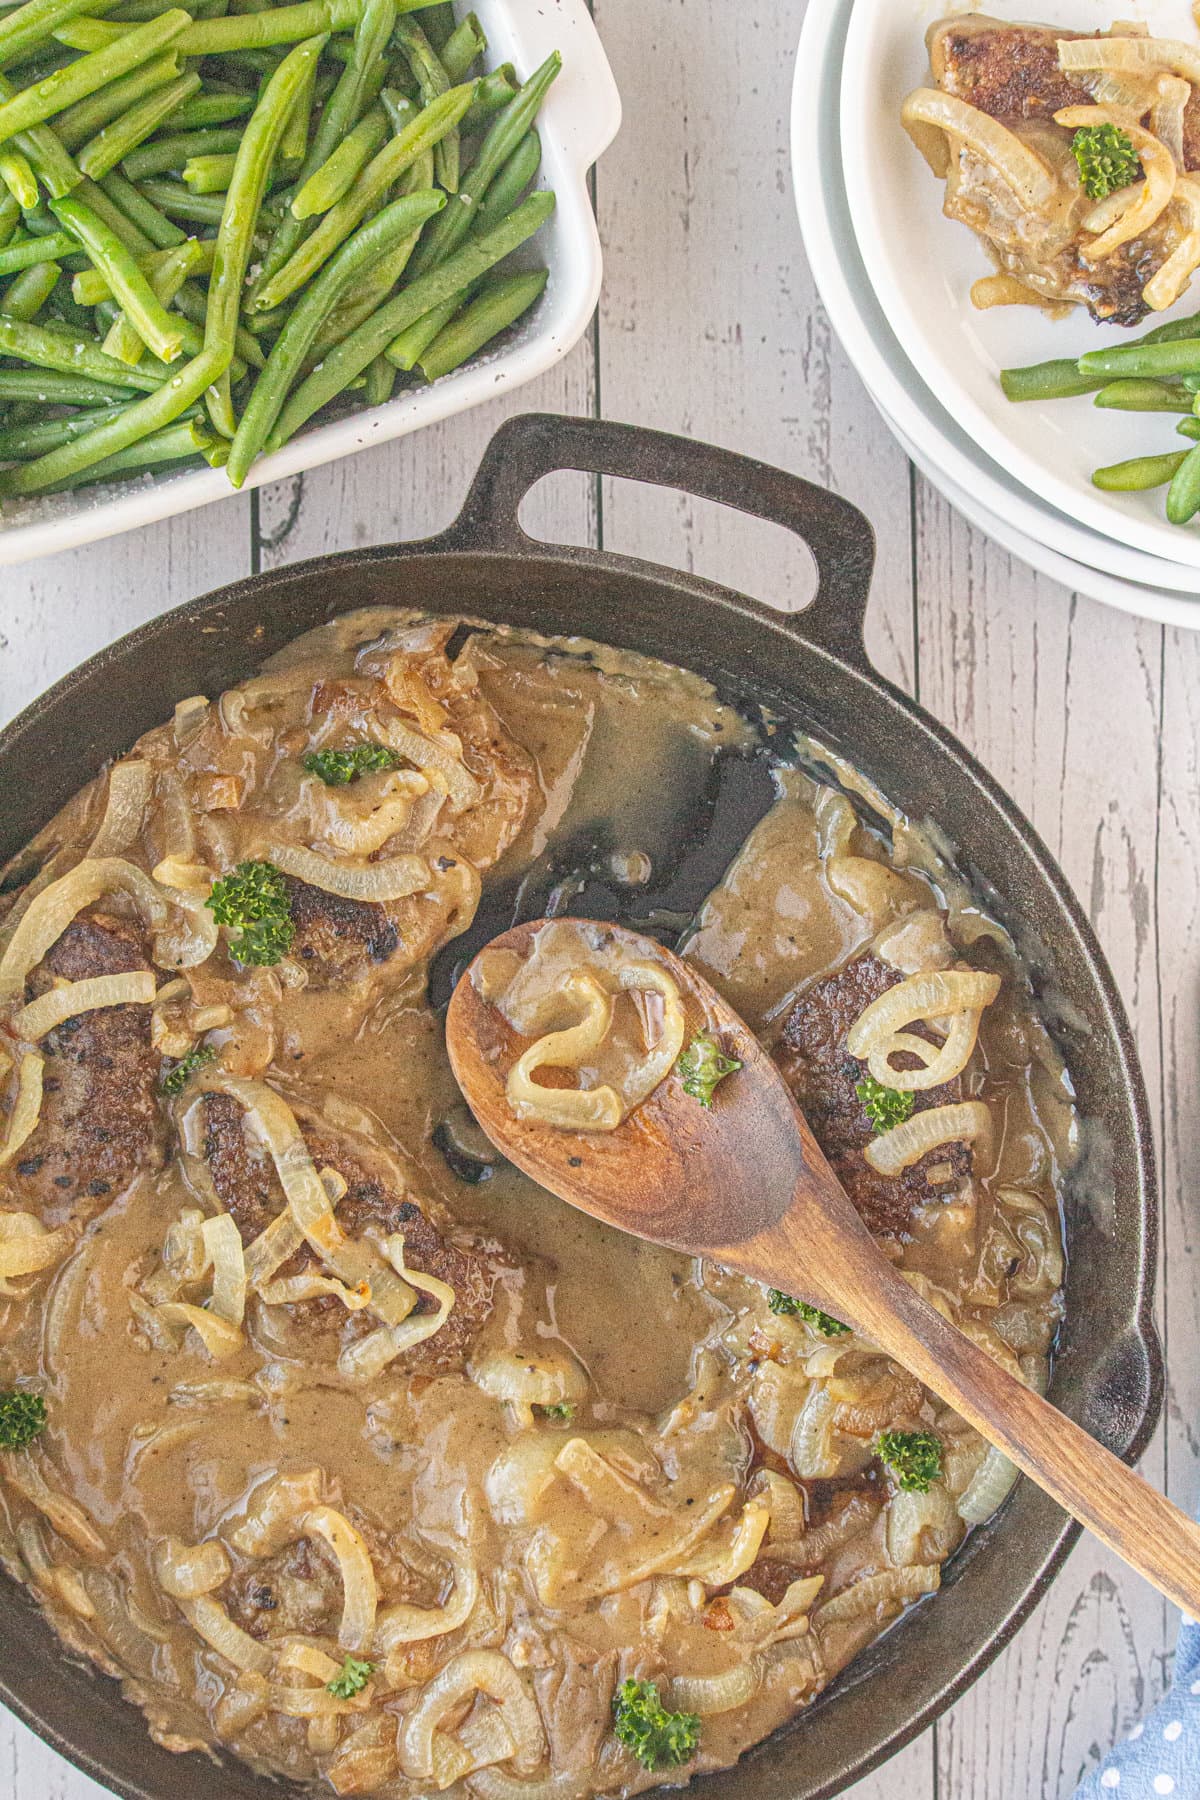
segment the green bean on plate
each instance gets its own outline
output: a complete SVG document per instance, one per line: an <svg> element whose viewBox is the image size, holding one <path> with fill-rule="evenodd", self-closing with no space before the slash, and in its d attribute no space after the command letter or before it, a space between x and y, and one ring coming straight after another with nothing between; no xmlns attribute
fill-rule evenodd
<svg viewBox="0 0 1200 1800"><path fill-rule="evenodd" d="M1177 415L1176 434L1200 440L1200 312L1184 318L1165 321L1135 340L1087 352L1074 360L1067 358L1001 371L1000 382L1006 397L1015 404L1092 396L1092 405L1103 409ZM1092 483L1104 492L1141 492L1165 487L1165 514L1170 524L1187 525L1200 513L1200 443L1191 451L1166 448L1160 455L1142 455L1093 470Z"/></svg>
<svg viewBox="0 0 1200 1800"><path fill-rule="evenodd" d="M562 64L555 52L537 70L485 69L486 40L473 13L455 23L437 0L257 0L253 6L161 5L149 19L116 0L25 0L0 19L0 499L143 476L151 468L223 467L239 487L258 457L306 427L444 378L512 329L541 299L548 273L524 251L554 209L552 193L530 193L539 169L537 113ZM1145 367L1078 373L1054 392L1157 393L1160 410L1192 415L1195 396L1179 377L1200 370L1200 343L1147 348ZM1200 489L1192 473L1172 487L1178 511ZM1193 459L1186 447L1172 459L1183 474Z"/></svg>

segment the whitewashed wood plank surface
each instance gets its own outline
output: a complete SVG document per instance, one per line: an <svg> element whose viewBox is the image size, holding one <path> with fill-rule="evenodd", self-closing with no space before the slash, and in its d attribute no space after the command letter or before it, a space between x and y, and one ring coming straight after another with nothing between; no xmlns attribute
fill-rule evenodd
<svg viewBox="0 0 1200 1800"><path fill-rule="evenodd" d="M1197 1500L1200 1229L1189 1197L1200 1190L1197 1060L1200 850L1200 639L1124 620L1039 579L972 531L908 469L849 369L811 287L790 203L786 129L788 81L804 1L731 7L721 0L596 0L595 12L625 98L626 128L596 180L608 276L597 327L563 365L518 395L433 431L149 531L0 575L0 716L7 716L94 648L168 606L243 573L335 549L428 534L456 512L483 444L505 414L533 408L621 417L728 445L834 486L864 506L879 536L879 567L867 635L876 664L953 727L1019 799L1064 865L1098 928L1135 1022L1162 1142L1164 1195L1163 1312L1171 1373L1167 1422L1147 1457L1147 1473L1187 1505ZM1083 1769L1162 1689L1175 1627L1162 1606L1106 1557L1083 1544L1020 1638L940 1725L851 1794L866 1800L1065 1800ZM672 560L788 607L808 593L804 559L763 529L701 502L564 476L532 499L526 524L540 535ZM14 1800L97 1800L102 1792L5 1716L0 1718L0 1793Z"/></svg>

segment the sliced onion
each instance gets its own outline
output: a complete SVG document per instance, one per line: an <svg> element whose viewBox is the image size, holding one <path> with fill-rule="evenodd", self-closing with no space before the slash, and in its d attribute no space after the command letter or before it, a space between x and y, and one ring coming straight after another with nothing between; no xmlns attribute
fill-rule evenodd
<svg viewBox="0 0 1200 1800"><path fill-rule="evenodd" d="M232 1572L232 1565L228 1552L219 1540L212 1539L191 1547L172 1537L167 1537L155 1546L153 1557L154 1572L159 1585L168 1596L177 1600L191 1600L207 1595L223 1585Z"/></svg>
<svg viewBox="0 0 1200 1800"><path fill-rule="evenodd" d="M311 1510L302 1520L298 1535L317 1534L328 1544L338 1563L344 1589L344 1608L337 1639L342 1648L350 1652L359 1652L369 1647L374 1631L379 1596L372 1560L364 1539L344 1514L323 1504Z"/></svg>
<svg viewBox="0 0 1200 1800"><path fill-rule="evenodd" d="M1185 232L1180 242L1143 288L1143 299L1152 310L1161 311L1170 307L1181 295L1200 263L1200 183L1186 176L1180 176L1176 183L1175 200L1184 216Z"/></svg>
<svg viewBox="0 0 1200 1800"><path fill-rule="evenodd" d="M0 1168L11 1162L36 1127L40 1114L43 1092L44 1060L40 1054L31 1051L23 1054L19 1068L17 1093L9 1116L6 1134L0 1149Z"/></svg>
<svg viewBox="0 0 1200 1800"><path fill-rule="evenodd" d="M929 1021L950 1016L952 1038L958 1014L975 1013L975 1028L969 1032L972 1048L980 1011L994 1001L1002 985L1000 976L974 971L935 970L910 976L886 990L865 1008L847 1034L847 1047L851 1055L866 1060L873 1052L890 1047L893 1039L902 1034L905 1041L901 1047L923 1056L930 1066L920 1071L887 1070L884 1083L900 1089L913 1076L920 1087L938 1085L953 1076L941 1072L941 1064L950 1065L949 1040L939 1056L935 1047L902 1031L904 1027L916 1021ZM959 1053L964 1033L959 1032L954 1055ZM952 1073L959 1073L966 1060L964 1056ZM938 1071L935 1081L927 1079L932 1069Z"/></svg>
<svg viewBox="0 0 1200 1800"><path fill-rule="evenodd" d="M1128 135L1141 162L1146 180L1116 191L1127 200L1118 219L1081 248L1080 253L1086 263L1101 262L1126 243L1144 234L1157 220L1170 202L1175 190L1178 172L1171 152L1151 134L1126 117L1116 115L1112 109L1096 106L1078 106L1062 109L1054 115L1056 123L1070 130L1107 123L1115 124ZM1093 214L1084 219L1084 229L1093 229Z"/></svg>
<svg viewBox="0 0 1200 1800"><path fill-rule="evenodd" d="M198 967L214 953L219 943L220 929L213 913L207 904L214 878L206 865L177 856L168 856L156 865L152 875L182 916L178 924L158 933L155 940L155 960L163 967L179 969Z"/></svg>
<svg viewBox="0 0 1200 1800"><path fill-rule="evenodd" d="M838 1473L840 1460L833 1444L833 1418L836 1408L834 1397L827 1386L814 1383L796 1417L788 1450L788 1462L798 1477L804 1480L829 1479Z"/></svg>
<svg viewBox="0 0 1200 1800"><path fill-rule="evenodd" d="M298 1639L284 1645L278 1654L277 1669L280 1673L298 1672L307 1675L324 1687L340 1674L342 1665L335 1659L319 1648Z"/></svg>
<svg viewBox="0 0 1200 1800"><path fill-rule="evenodd" d="M1003 1453L994 1447L989 1447L982 1463L957 1503L958 1516L969 1525L980 1525L993 1515L1010 1493L1019 1476L1019 1470Z"/></svg>
<svg viewBox="0 0 1200 1800"><path fill-rule="evenodd" d="M400 719L381 720L381 734L388 747L420 770L434 786L443 786L452 813L458 814L478 804L483 792L480 784L465 766L459 754L415 730Z"/></svg>
<svg viewBox="0 0 1200 1800"><path fill-rule="evenodd" d="M199 733L207 721L210 710L210 703L204 695L193 695L182 700L175 704L173 719L173 734L178 748L185 748Z"/></svg>
<svg viewBox="0 0 1200 1800"><path fill-rule="evenodd" d="M695 1552L673 1568L670 1572L685 1578L698 1579L708 1588L724 1587L738 1580L755 1562L766 1535L770 1519L769 1503L762 1497L749 1499L732 1530L723 1527L721 1534L710 1539Z"/></svg>
<svg viewBox="0 0 1200 1800"><path fill-rule="evenodd" d="M704 1676L678 1676L673 1679L670 1690L670 1707L704 1716L724 1713L749 1703L762 1684L763 1668L758 1659L753 1657L745 1662L720 1674Z"/></svg>
<svg viewBox="0 0 1200 1800"><path fill-rule="evenodd" d="M900 1491L893 1494L886 1512L886 1539L889 1558L896 1567L927 1564L931 1558L941 1558L949 1554L961 1536L961 1528L952 1499L943 1483L937 1481L924 1493Z"/></svg>
<svg viewBox="0 0 1200 1800"><path fill-rule="evenodd" d="M275 1279L258 1287L261 1300L268 1306L295 1305L317 1298L330 1297L338 1299L349 1312L357 1312L371 1305L371 1289L365 1284L352 1290L337 1278L328 1277L309 1271L292 1277Z"/></svg>
<svg viewBox="0 0 1200 1800"><path fill-rule="evenodd" d="M1158 78L1156 84L1156 97L1150 113L1150 128L1154 136L1164 143L1170 152L1181 175L1187 169L1184 141L1185 114L1191 97L1191 84L1181 77L1163 73Z"/></svg>
<svg viewBox="0 0 1200 1800"><path fill-rule="evenodd" d="M81 1618L92 1621L96 1616L97 1610L79 1573L68 1565L60 1565L53 1571L53 1582L61 1598L71 1611Z"/></svg>
<svg viewBox="0 0 1200 1800"><path fill-rule="evenodd" d="M30 1042L36 1042L70 1018L85 1013L125 1004L152 1004L156 996L156 978L152 971L133 971L63 983L46 991L13 1015L12 1026L19 1036Z"/></svg>
<svg viewBox="0 0 1200 1800"><path fill-rule="evenodd" d="M737 1639L751 1643L761 1649L805 1635L809 1628L808 1616L825 1580L823 1574L800 1578L790 1583L776 1606L772 1605L754 1590L746 1587L734 1587L726 1598L726 1603L738 1616L734 1634Z"/></svg>
<svg viewBox="0 0 1200 1800"><path fill-rule="evenodd" d="M994 274L976 279L970 289L971 303L978 310L988 310L1003 306L1022 305L1033 305L1053 315L1067 312L1068 308L1059 306L1015 276L1008 274Z"/></svg>
<svg viewBox="0 0 1200 1800"><path fill-rule="evenodd" d="M902 1606L926 1594L935 1592L940 1585L940 1564L915 1565L866 1577L824 1603L814 1617L821 1627L828 1623L878 1616L881 1606Z"/></svg>
<svg viewBox="0 0 1200 1800"><path fill-rule="evenodd" d="M551 1775L541 1780L519 1780L498 1769L489 1767L467 1776L467 1786L483 1800L585 1800L594 1790L594 1777L593 1773Z"/></svg>
<svg viewBox="0 0 1200 1800"><path fill-rule="evenodd" d="M254 1639L238 1626L221 1604L206 1595L191 1599L178 1599L176 1604L198 1636L236 1669L265 1676L270 1674L274 1663L274 1653L270 1648Z"/></svg>
<svg viewBox="0 0 1200 1800"><path fill-rule="evenodd" d="M347 856L368 858L409 824L415 803L431 791L428 779L416 770L390 770L362 776L348 789L329 788L316 779L306 784L312 831L335 850Z"/></svg>
<svg viewBox="0 0 1200 1800"><path fill-rule="evenodd" d="M1083 75L1104 72L1156 74L1165 71L1179 75L1192 84L1200 84L1200 48L1179 40L1138 36L1105 36L1098 38L1061 39L1057 45L1059 66L1064 73Z"/></svg>
<svg viewBox="0 0 1200 1800"><path fill-rule="evenodd" d="M591 1130L614 1130L620 1124L623 1110L620 1095L610 1086L604 1085L591 1090L547 1088L535 1082L534 1075L544 1067L577 1069L588 1055L598 1050L612 1026L612 998L593 975L575 970L566 976L558 991L567 1002L581 1007L582 1015L577 1025L542 1036L522 1054L510 1071L505 1085L508 1102L517 1119L530 1119L564 1129Z"/></svg>
<svg viewBox="0 0 1200 1800"><path fill-rule="evenodd" d="M555 1466L581 1493L591 1509L601 1517L614 1522L644 1527L658 1525L669 1516L671 1508L647 1493L645 1489L584 1439L577 1437L568 1440L555 1458Z"/></svg>
<svg viewBox="0 0 1200 1800"><path fill-rule="evenodd" d="M234 1548L244 1555L258 1557L273 1556L295 1538L297 1519L321 1505L322 1473L318 1467L305 1470L285 1472L271 1477L256 1488L250 1499L244 1521L227 1534Z"/></svg>
<svg viewBox="0 0 1200 1800"><path fill-rule="evenodd" d="M245 1346L242 1331L214 1312L190 1303L178 1301L167 1301L152 1309L168 1330L174 1329L185 1332L189 1328L195 1330L208 1354L219 1360L236 1353Z"/></svg>
<svg viewBox="0 0 1200 1800"><path fill-rule="evenodd" d="M495 1650L473 1649L460 1652L423 1688L418 1701L404 1722L399 1742L401 1768L410 1779L426 1782L434 1777L434 1744L445 1722L456 1715L475 1693L482 1692L498 1706L514 1743L513 1766L519 1774L532 1774L547 1758L546 1740L537 1706L510 1660Z"/></svg>
<svg viewBox="0 0 1200 1800"><path fill-rule="evenodd" d="M432 692L427 681L413 664L411 652L403 649L387 660L383 673L383 682L392 701L399 710L414 715L422 732L460 756L462 752L461 739L452 730L448 711Z"/></svg>
<svg viewBox="0 0 1200 1800"><path fill-rule="evenodd" d="M806 1514L803 1494L793 1481L772 1469L762 1467L756 1472L751 1490L765 1495L769 1508L768 1543L797 1538L806 1530Z"/></svg>
<svg viewBox="0 0 1200 1800"><path fill-rule="evenodd" d="M119 858L86 858L67 874L40 892L27 909L0 960L0 1002L18 998L29 975L80 911L107 893L122 891L130 896L153 929L160 930L169 922L165 897L147 875L135 865Z"/></svg>
<svg viewBox="0 0 1200 1800"><path fill-rule="evenodd" d="M51 1488L38 1467L27 1454L10 1455L0 1461L0 1473L27 1500L44 1515L59 1534L78 1549L88 1555L101 1556L107 1554L108 1546L84 1508L72 1499Z"/></svg>
<svg viewBox="0 0 1200 1800"><path fill-rule="evenodd" d="M127 850L141 832L153 782L153 773L150 765L143 760L135 759L113 765L110 771L105 812L87 853L92 858L116 856Z"/></svg>
<svg viewBox="0 0 1200 1800"><path fill-rule="evenodd" d="M472 1563L452 1558L456 1584L450 1598L443 1606L427 1609L404 1603L395 1603L385 1608L377 1617L375 1633L375 1650L385 1655L414 1643L445 1635L467 1624L477 1604L480 1588L478 1573Z"/></svg>
<svg viewBox="0 0 1200 1800"><path fill-rule="evenodd" d="M373 1692L369 1684L351 1699L343 1699L330 1693L326 1687L293 1687L272 1685L268 1697L268 1708L290 1717L310 1719L325 1716L342 1716L365 1711L373 1702Z"/></svg>
<svg viewBox="0 0 1200 1800"><path fill-rule="evenodd" d="M435 1766L438 1759L438 1750L445 1745L465 1754L466 1766L453 1779L458 1779L475 1770L511 1760L516 1748L511 1732L501 1712L494 1705L481 1712L472 1712L458 1728L457 1743L441 1734L435 1737ZM435 1769L435 1783L440 1787L444 1786L439 1770Z"/></svg>
<svg viewBox="0 0 1200 1800"><path fill-rule="evenodd" d="M381 1718L373 1718L342 1741L336 1759L325 1771L325 1779L336 1795L373 1795L397 1774L398 1760L395 1741L396 1729L394 1718L385 1713ZM310 1725L310 1750L312 1746L312 1729Z"/></svg>
<svg viewBox="0 0 1200 1800"><path fill-rule="evenodd" d="M235 1327L240 1327L244 1319L247 1282L243 1244L238 1228L231 1215L221 1214L205 1220L201 1229L205 1248L213 1269L211 1308L215 1314Z"/></svg>
<svg viewBox="0 0 1200 1800"><path fill-rule="evenodd" d="M57 1261L69 1246L71 1240L70 1233L64 1229L48 1231L35 1215L23 1212L0 1211L0 1282L39 1272Z"/></svg>
<svg viewBox="0 0 1200 1800"><path fill-rule="evenodd" d="M1012 190L1024 210L1031 213L1043 212L1054 198L1057 186L1055 178L1044 162L1018 136L988 114L951 95L936 89L918 89L907 97L900 116L906 129L917 139L912 127L932 127L945 133L951 145L958 139L996 170Z"/></svg>
<svg viewBox="0 0 1200 1800"><path fill-rule="evenodd" d="M583 1399L587 1391L587 1378L577 1361L564 1351L547 1349L538 1351L496 1350L487 1353L471 1367L472 1378L481 1391L500 1401L513 1402L524 1408L574 1403Z"/></svg>
<svg viewBox="0 0 1200 1800"><path fill-rule="evenodd" d="M437 1303L435 1311L425 1313L412 1313L394 1325L388 1325L345 1347L339 1356L338 1365L340 1373L360 1382L374 1378L398 1356L435 1336L445 1323L455 1303L456 1296L453 1287L436 1277L405 1266L403 1233L395 1233L384 1242L383 1250L400 1278L400 1284L429 1294Z"/></svg>
<svg viewBox="0 0 1200 1800"><path fill-rule="evenodd" d="M429 888L431 876L429 865L419 856L403 855L382 861L357 864L340 863L304 847L272 844L266 854L284 872L312 886L356 902L385 903L408 897Z"/></svg>
<svg viewBox="0 0 1200 1800"><path fill-rule="evenodd" d="M918 1161L931 1150L944 1143L990 1141L991 1117L988 1107L980 1101L965 1101L917 1112L906 1121L872 1140L863 1150L864 1159L877 1173L889 1177L895 1176Z"/></svg>

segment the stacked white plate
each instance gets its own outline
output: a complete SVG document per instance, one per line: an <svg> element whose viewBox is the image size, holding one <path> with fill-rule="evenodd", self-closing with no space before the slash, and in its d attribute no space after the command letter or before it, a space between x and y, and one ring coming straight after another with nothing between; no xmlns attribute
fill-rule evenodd
<svg viewBox="0 0 1200 1800"><path fill-rule="evenodd" d="M1140 617L1200 629L1200 524L1174 528L1165 519L1162 493L1104 494L1089 479L1095 466L1190 447L1175 433L1173 416L1098 410L1090 397L1015 405L1005 400L998 379L1001 368L1068 356L1138 335L1092 324L1082 308L1057 322L1026 306L977 312L970 303L971 282L991 269L974 234L941 214L943 191L905 135L898 116L905 94L928 80L923 30L940 12L879 0L809 0L798 54L792 113L793 176L801 227L813 275L835 329L885 421L922 472L973 524L1032 567L1082 594ZM1101 23L1093 0L997 0L989 10L1091 32ZM1194 41L1197 35L1187 0L1147 0L1139 10L1153 35ZM1166 318L1200 310L1200 277Z"/></svg>

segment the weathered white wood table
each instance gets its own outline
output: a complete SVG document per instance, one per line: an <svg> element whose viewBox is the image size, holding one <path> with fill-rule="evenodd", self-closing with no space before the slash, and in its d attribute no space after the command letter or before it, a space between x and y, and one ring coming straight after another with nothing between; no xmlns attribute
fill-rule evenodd
<svg viewBox="0 0 1200 1800"><path fill-rule="evenodd" d="M0 575L0 715L8 716L87 654L161 610L247 572L337 549L426 534L454 516L483 445L507 411L541 409L604 415L675 430L748 452L835 487L865 507L880 540L868 640L877 665L950 725L1029 812L1080 894L1112 962L1136 1028L1159 1134L1164 1202L1160 1314L1171 1372L1165 1425L1146 1458L1146 1474L1189 1507L1198 1499L1200 1178L1200 637L1137 623L1039 579L972 531L909 468L848 368L807 273L791 203L787 132L788 88L804 0L596 0L596 14L625 99L626 128L597 175L597 202L608 262L604 301L593 331L561 368L510 400L413 439L127 537ZM1013 1646L940 1724L854 1793L855 1800L1057 1800L1162 1690L1177 1622L1147 1588L1085 1542ZM535 498L530 517L541 535L671 559L786 607L807 595L805 563L781 534L679 496L562 476ZM8 1800L99 1800L102 1791L0 1713L0 1793Z"/></svg>

